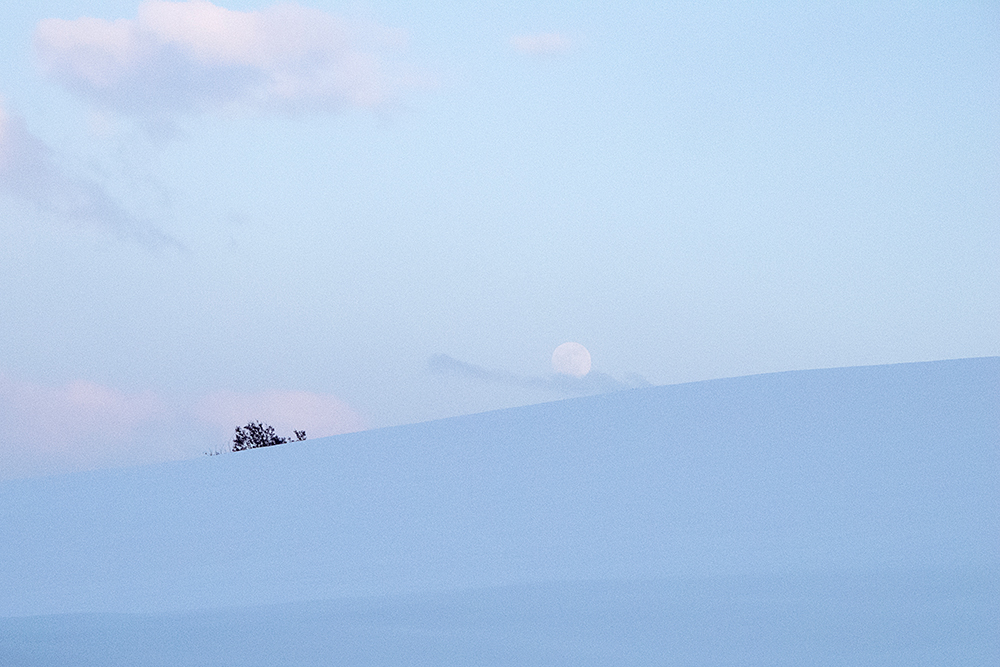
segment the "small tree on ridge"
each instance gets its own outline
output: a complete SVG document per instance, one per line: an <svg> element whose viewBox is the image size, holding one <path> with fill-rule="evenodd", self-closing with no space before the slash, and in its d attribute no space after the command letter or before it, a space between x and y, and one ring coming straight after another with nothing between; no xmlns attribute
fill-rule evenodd
<svg viewBox="0 0 1000 667"><path fill-rule="evenodd" d="M242 427L236 427L232 448L234 452L254 448L272 446L289 442L293 439L277 436L273 427L269 425L253 421ZM306 441L306 431L295 430L295 441Z"/></svg>

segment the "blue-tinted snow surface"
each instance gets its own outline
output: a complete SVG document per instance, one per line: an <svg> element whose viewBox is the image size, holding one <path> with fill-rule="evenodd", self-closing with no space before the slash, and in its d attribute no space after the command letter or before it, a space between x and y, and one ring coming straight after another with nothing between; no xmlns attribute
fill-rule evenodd
<svg viewBox="0 0 1000 667"><path fill-rule="evenodd" d="M0 618L0 628L0 664L240 664L805 664L916 664L997 664L1000 540L1000 358L784 373L633 390L170 464L0 483Z"/></svg>
<svg viewBox="0 0 1000 667"><path fill-rule="evenodd" d="M548 583L449 593L316 602L166 615L74 615L0 619L0 664L22 667L187 667L472 666L549 667L701 665L747 665L912 667L934 665L986 666L1000 664L997 572L966 570L904 570L878 573L800 573L796 575L679 580Z"/></svg>

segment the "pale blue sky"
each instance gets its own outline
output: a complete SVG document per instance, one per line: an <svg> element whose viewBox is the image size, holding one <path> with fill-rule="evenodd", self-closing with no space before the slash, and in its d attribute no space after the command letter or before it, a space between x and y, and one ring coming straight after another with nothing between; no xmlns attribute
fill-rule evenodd
<svg viewBox="0 0 1000 667"><path fill-rule="evenodd" d="M308 43L314 50L289 65L262 47L259 67L221 69L210 60L232 46L194 21L172 33L181 46L152 55L101 37L104 23L40 24L47 19L137 20L138 1L39 2L0 8L0 95L4 117L0 148L0 477L192 455L222 445L247 409L289 431L292 421L315 434L396 424L566 397L573 388L548 381L551 350L570 339L588 346L596 371L624 384L661 384L783 370L999 355L1000 303L1000 8L993 2L903 3L514 3L308 2L260 25L288 30L289 44ZM441 354L495 373L482 377L430 373L427 360ZM265 93L245 82L276 73L296 84L295 93ZM268 2L219 2L229 11L267 10ZM185 56L187 34L210 55ZM128 74L97 86L94 70Z"/></svg>

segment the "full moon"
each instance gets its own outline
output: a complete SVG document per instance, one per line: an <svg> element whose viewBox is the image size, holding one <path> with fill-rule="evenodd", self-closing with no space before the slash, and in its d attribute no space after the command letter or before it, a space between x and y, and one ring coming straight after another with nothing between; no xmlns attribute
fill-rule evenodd
<svg viewBox="0 0 1000 667"><path fill-rule="evenodd" d="M553 369L558 373L578 378L586 376L591 369L591 356L588 350L581 344L574 342L567 342L560 345L554 350L551 361Z"/></svg>

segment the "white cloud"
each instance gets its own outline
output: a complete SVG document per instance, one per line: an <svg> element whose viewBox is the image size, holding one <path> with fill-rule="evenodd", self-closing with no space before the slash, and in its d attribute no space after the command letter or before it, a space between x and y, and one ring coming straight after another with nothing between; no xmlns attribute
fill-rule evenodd
<svg viewBox="0 0 1000 667"><path fill-rule="evenodd" d="M47 19L38 23L35 38L36 54L46 75L103 107L123 113L151 117L230 106L295 111L332 111L348 106L374 109L391 101L403 90L414 86L417 78L401 74L401 67L391 62L388 55L403 45L402 33L377 26L354 23L324 12L290 3L250 12L231 11L203 0L176 2L149 0L139 6L137 18L111 21L93 18L71 20Z"/></svg>
<svg viewBox="0 0 1000 667"><path fill-rule="evenodd" d="M572 46L572 39L560 33L538 33L515 36L510 39L511 46L517 51L531 55L548 56L567 52Z"/></svg>
<svg viewBox="0 0 1000 667"><path fill-rule="evenodd" d="M176 241L132 216L97 182L83 175L73 174L60 166L56 152L31 133L23 119L8 112L0 104L0 193L28 202L44 213L71 224L90 225L108 229L121 236L152 245L179 245Z"/></svg>
<svg viewBox="0 0 1000 667"><path fill-rule="evenodd" d="M275 391L253 394L246 394L222 391L207 395L196 408L196 414L201 420L218 428L220 432L231 439L235 427L244 425L251 421L260 421L274 426L278 434L286 437L292 435L294 430L304 430L310 438L327 436L363 430L366 426L360 416L344 402L335 396L301 391Z"/></svg>

